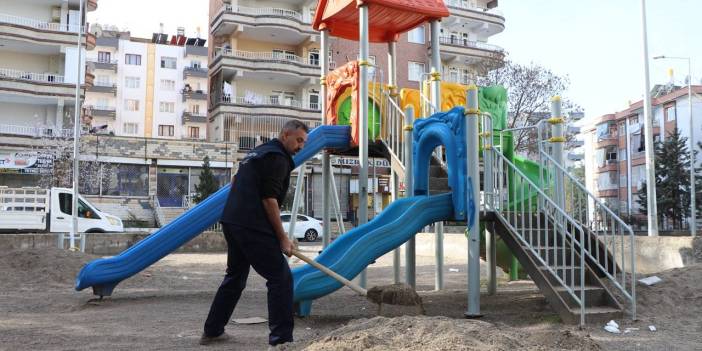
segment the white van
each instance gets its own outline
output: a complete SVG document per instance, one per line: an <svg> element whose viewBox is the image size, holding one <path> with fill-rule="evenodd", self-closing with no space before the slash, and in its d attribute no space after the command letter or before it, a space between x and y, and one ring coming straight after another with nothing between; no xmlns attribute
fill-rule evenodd
<svg viewBox="0 0 702 351"><path fill-rule="evenodd" d="M37 188L16 188L0 187L0 232L36 232L40 231L57 232L70 232L72 227L72 189L62 188L51 188L50 190ZM124 232L122 220L115 216L102 212L79 194L78 209L78 232L96 233L101 232Z"/></svg>

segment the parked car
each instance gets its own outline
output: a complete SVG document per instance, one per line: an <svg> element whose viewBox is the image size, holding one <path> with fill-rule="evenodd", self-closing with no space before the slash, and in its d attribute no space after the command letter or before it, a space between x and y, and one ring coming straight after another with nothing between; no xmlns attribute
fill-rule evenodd
<svg viewBox="0 0 702 351"><path fill-rule="evenodd" d="M297 214L294 237L306 241L316 241L322 234L322 222L312 217ZM281 220L283 223L283 227L286 232L288 232L290 227L291 215L290 213L281 213Z"/></svg>

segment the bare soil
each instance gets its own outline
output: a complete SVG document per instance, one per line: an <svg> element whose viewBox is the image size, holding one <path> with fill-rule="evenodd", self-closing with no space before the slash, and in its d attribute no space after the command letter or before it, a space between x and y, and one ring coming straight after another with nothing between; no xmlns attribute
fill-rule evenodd
<svg viewBox="0 0 702 351"><path fill-rule="evenodd" d="M509 282L502 281L495 296L481 295L481 311L485 316L476 320L464 319L463 313L467 307L465 263L447 262L444 273L445 289L434 292L434 267L432 258L419 256L417 271L418 291L426 310L426 316L377 317L377 306L345 288L314 302L311 317L296 318L295 343L278 348L285 350L617 350L702 350L702 265L659 273L664 282L651 287L637 286L639 322L618 321L624 328L640 328L625 334L611 334L602 330L603 325L588 325L584 330L562 323L533 284L527 281ZM232 322L226 330L234 339L224 344L204 347L197 344L211 300L224 272L226 258L224 254L172 254L135 276L119 284L112 296L98 301L89 289L78 292L73 289L76 274L84 264L98 256L53 249L40 250L22 250L0 253L0 350L203 350L266 350L267 324L238 325ZM265 281L253 271L233 318L267 317ZM391 258L384 257L368 269L368 287L392 283ZM308 244L303 249L313 253L318 247ZM655 325L659 331L650 332L647 325Z"/></svg>

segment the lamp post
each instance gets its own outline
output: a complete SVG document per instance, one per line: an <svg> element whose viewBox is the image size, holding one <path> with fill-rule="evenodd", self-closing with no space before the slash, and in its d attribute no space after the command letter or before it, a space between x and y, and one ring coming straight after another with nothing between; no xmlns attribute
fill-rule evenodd
<svg viewBox="0 0 702 351"><path fill-rule="evenodd" d="M691 236L696 236L696 195L695 172L694 168L695 164L694 145L694 125L692 116L692 80L691 61L690 57L681 57L660 55L653 58L656 59L686 60L688 65L688 103L689 119L690 135L689 139L691 160L690 158L690 177L691 217L690 228Z"/></svg>
<svg viewBox="0 0 702 351"><path fill-rule="evenodd" d="M644 74L644 99L643 103L644 119L645 153L647 196L648 236L658 236L657 207L656 199L654 147L652 131L653 127L652 122L650 89L647 32L646 13L646 0L641 0L642 22L642 31Z"/></svg>
<svg viewBox="0 0 702 351"><path fill-rule="evenodd" d="M74 133L73 156L73 180L72 213L72 224L69 239L70 250L76 250L75 243L76 235L78 231L78 217L77 213L78 203L79 182L78 178L79 174L79 150L80 128L81 124L80 119L80 105L81 107L80 96L81 75L82 67L81 63L82 43L82 36L85 24L83 20L83 4L85 0L79 0L79 12L77 44L77 72L75 92L74 119ZM84 237L81 237L81 243L85 242Z"/></svg>

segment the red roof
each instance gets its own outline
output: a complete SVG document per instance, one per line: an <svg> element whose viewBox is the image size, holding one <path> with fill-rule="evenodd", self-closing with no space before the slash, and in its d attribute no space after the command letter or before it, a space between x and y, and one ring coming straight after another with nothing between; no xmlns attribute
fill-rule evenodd
<svg viewBox="0 0 702 351"><path fill-rule="evenodd" d="M315 30L328 29L330 35L356 41L359 41L359 15L358 6L364 4L368 6L369 12L369 42L389 42L396 41L401 33L408 31L425 22L449 16L449 12L442 0L320 0L318 5L313 24Z"/></svg>

